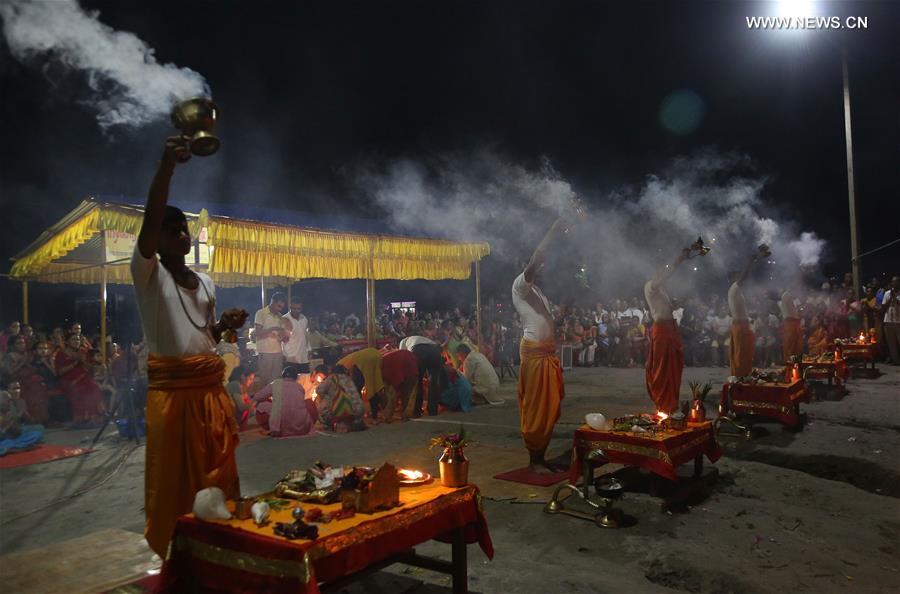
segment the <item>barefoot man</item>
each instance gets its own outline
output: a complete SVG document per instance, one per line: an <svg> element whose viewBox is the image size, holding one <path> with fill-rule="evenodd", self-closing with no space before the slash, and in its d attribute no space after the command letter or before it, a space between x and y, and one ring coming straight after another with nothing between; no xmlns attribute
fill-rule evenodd
<svg viewBox="0 0 900 594"><path fill-rule="evenodd" d="M684 363L684 352L679 330L674 318L672 302L665 289L664 282L673 274L680 264L691 256L692 248L685 248L671 264L667 264L650 280L644 285L644 294L651 312L652 322L646 368L646 384L647 392L659 411L670 414L678 408L680 386Z"/></svg>
<svg viewBox="0 0 900 594"><path fill-rule="evenodd" d="M534 252L524 271L515 280L512 287L513 304L521 319L524 334L520 344L521 367L519 376L518 393L521 432L529 455L529 467L532 472L546 475L558 471L545 460L545 453L555 424L560 416L561 402L564 396L564 388L561 365L555 354L554 326L549 302L539 286L539 274L544 264L546 249L557 237L567 231L567 223L562 219L557 219Z"/></svg>
<svg viewBox="0 0 900 594"><path fill-rule="evenodd" d="M789 363L793 357L802 355L804 348L804 343L800 317L795 300L796 296L795 292L801 283L798 275L789 283L781 297L779 304L783 322L783 355L785 363Z"/></svg>
<svg viewBox="0 0 900 594"><path fill-rule="evenodd" d="M218 322L215 318L215 287L207 275L193 272L185 264L185 256L193 249L185 214L180 210L167 204L170 180L177 164L190 158L189 148L181 137L172 137L167 140L161 161L150 188L142 226L131 262L131 269L144 332L149 350L146 415L147 433L145 479L145 536L151 548L164 559L178 517L191 511L196 492L209 487L220 487L228 499L240 496L235 456L237 433L233 402L223 387L224 360L216 355L215 348L224 329L239 329L246 320L247 312L235 309L224 312Z"/></svg>
<svg viewBox="0 0 900 594"><path fill-rule="evenodd" d="M754 264L760 259L769 255L768 247L762 244L740 272L733 272L730 276L731 284L728 291L728 304L732 320L731 329L730 352L730 367L731 375L737 377L744 377L751 374L755 352L755 334L751 328L746 303L743 292L743 285Z"/></svg>

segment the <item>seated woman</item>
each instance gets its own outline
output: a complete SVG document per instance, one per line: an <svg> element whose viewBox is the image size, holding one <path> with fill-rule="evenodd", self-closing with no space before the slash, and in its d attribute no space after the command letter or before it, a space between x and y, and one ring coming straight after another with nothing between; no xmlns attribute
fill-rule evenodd
<svg viewBox="0 0 900 594"><path fill-rule="evenodd" d="M28 449L43 440L43 426L26 424L29 420L26 404L21 395L21 388L18 382L11 382L4 390L0 390L0 457L10 452Z"/></svg>
<svg viewBox="0 0 900 594"><path fill-rule="evenodd" d="M27 347L26 337L20 335L9 340L9 350L3 359L2 371L7 380L17 382L21 389L29 418L36 423L46 423L49 419L49 398L46 387L36 368L33 354Z"/></svg>
<svg viewBox="0 0 900 594"><path fill-rule="evenodd" d="M67 338L65 348L57 353L54 360L60 387L71 403L73 422L75 426L95 425L100 422L103 411L102 391L91 375L91 369L86 361L82 348L82 337L76 334L72 334Z"/></svg>
<svg viewBox="0 0 900 594"><path fill-rule="evenodd" d="M451 411L458 411L467 412L471 411L474 407L472 399L472 387L470 382L460 373L448 365L445 369L447 380L447 387L439 393L439 398L435 399L429 396L428 407L429 415L433 416L437 414L439 405Z"/></svg>
<svg viewBox="0 0 900 594"><path fill-rule="evenodd" d="M251 398L257 403L256 415L259 425L273 437L305 436L313 432L318 416L318 412L313 401L305 398L304 392L297 382L299 367L291 366L284 369L281 378L275 379Z"/></svg>
<svg viewBox="0 0 900 594"><path fill-rule="evenodd" d="M248 389L255 378L255 374L249 371L244 367L239 365L233 368L227 379L226 390L231 397L234 404L236 421L239 427L243 427L249 417L251 410L251 406L248 394Z"/></svg>
<svg viewBox="0 0 900 594"><path fill-rule="evenodd" d="M332 371L316 388L317 398L315 403L321 421L326 429L338 432L358 431L366 428L364 420L365 406L359 392L344 366L336 365ZM315 370L317 374L326 372L325 366L320 366Z"/></svg>
<svg viewBox="0 0 900 594"><path fill-rule="evenodd" d="M808 339L808 354L816 356L823 354L827 349L829 342L829 335L820 317L816 316L812 322L812 330Z"/></svg>

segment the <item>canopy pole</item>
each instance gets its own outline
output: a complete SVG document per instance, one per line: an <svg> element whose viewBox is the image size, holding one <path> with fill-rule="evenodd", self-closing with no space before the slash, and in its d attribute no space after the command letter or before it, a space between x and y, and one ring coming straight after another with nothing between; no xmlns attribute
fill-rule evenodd
<svg viewBox="0 0 900 594"><path fill-rule="evenodd" d="M475 269L475 280L476 302L476 321L477 343L479 351L483 351L482 324L481 290L481 280L480 261L476 260L474 263Z"/></svg>
<svg viewBox="0 0 900 594"><path fill-rule="evenodd" d="M265 277L261 275L260 279L261 285L260 284L261 290L261 308L265 308L266 306L265 295Z"/></svg>
<svg viewBox="0 0 900 594"><path fill-rule="evenodd" d="M22 304L23 302L22 311L22 321L23 325L29 325L29 294L28 281L22 281Z"/></svg>
<svg viewBox="0 0 900 594"><path fill-rule="evenodd" d="M100 348L101 360L106 364L106 350L107 328L107 268L104 264L101 268L101 272L100 309Z"/></svg>
<svg viewBox="0 0 900 594"><path fill-rule="evenodd" d="M367 340L369 348L374 348L376 345L375 302L375 290L374 279L370 278L366 280L366 294L367 316Z"/></svg>

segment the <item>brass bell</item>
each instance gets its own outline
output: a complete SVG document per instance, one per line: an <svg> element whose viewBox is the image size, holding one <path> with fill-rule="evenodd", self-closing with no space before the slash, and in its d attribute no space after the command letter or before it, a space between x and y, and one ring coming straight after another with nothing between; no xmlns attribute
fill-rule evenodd
<svg viewBox="0 0 900 594"><path fill-rule="evenodd" d="M175 127L179 129L188 141L192 153L198 156L208 156L213 154L220 148L220 140L214 133L215 126L218 114L218 107L211 99L200 97L196 97L180 102L174 106L171 113L171 120Z"/></svg>

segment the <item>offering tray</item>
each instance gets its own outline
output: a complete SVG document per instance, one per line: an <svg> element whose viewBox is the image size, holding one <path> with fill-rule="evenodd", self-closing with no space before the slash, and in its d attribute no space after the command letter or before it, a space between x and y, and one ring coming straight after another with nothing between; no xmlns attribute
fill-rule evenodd
<svg viewBox="0 0 900 594"><path fill-rule="evenodd" d="M336 481L329 486L317 487L315 477L310 471L298 470L291 470L275 486L274 493L277 497L324 504L336 502L340 497L340 483Z"/></svg>

